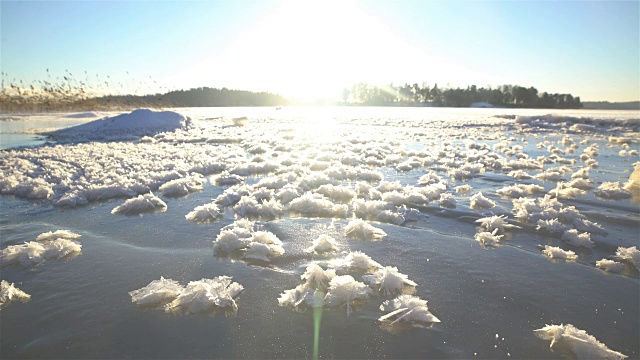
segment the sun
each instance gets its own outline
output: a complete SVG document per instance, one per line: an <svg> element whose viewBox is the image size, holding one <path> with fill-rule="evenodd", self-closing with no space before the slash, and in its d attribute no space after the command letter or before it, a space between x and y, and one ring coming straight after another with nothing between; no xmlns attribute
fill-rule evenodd
<svg viewBox="0 0 640 360"><path fill-rule="evenodd" d="M235 35L226 48L203 57L185 68L181 73L172 76L179 80L195 79L204 86L214 86L256 91L267 91L283 95L291 99L305 101L341 99L343 89L362 81L379 86L387 85L392 82L413 81L433 78L432 74L425 73L425 69L440 74L445 73L454 74L458 72L447 62L441 61L396 33L380 18L365 8L366 2L361 3L351 0L317 2L285 0L278 3L256 23L246 24L245 30Z"/></svg>
<svg viewBox="0 0 640 360"><path fill-rule="evenodd" d="M385 70L382 64L391 62L389 51L383 47L393 41L389 33L382 28L378 20L361 9L354 0L317 2L299 1L285 1L279 4L259 22L248 27L223 54L213 54L212 62L227 69L226 74L221 74L218 68L214 68L216 80L226 76L229 82L250 89L265 89L298 99L308 100L326 97L339 97L342 88Z"/></svg>

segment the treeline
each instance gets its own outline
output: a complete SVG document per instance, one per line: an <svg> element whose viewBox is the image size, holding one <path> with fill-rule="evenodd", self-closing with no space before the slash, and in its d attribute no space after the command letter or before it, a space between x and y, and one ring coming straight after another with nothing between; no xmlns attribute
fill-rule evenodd
<svg viewBox="0 0 640 360"><path fill-rule="evenodd" d="M161 94L146 95L140 96L126 95L106 96L94 99L100 102L109 103L135 104L150 107L219 107L242 106L273 106L286 105L291 102L283 96L267 92L254 92L242 90L236 90L224 88L220 89L216 88L202 87L186 90L176 90Z"/></svg>
<svg viewBox="0 0 640 360"><path fill-rule="evenodd" d="M174 107L208 107L231 106L272 106L285 105L289 104L289 100L282 96L267 92L255 92L240 90L235 90L224 88L220 89L214 88L203 87L187 90L181 90L171 91L165 94L150 95L142 97L142 101L151 102L156 101Z"/></svg>
<svg viewBox="0 0 640 360"><path fill-rule="evenodd" d="M116 110L128 110L136 108L197 107L247 106L273 106L286 105L291 102L282 96L266 92L254 92L241 90L221 89L204 87L187 90L175 90L163 94L143 95L117 95L91 96L83 87L63 86L43 90L30 88L24 89L17 87L3 88L0 94L0 112L36 112L59 111L93 111Z"/></svg>
<svg viewBox="0 0 640 360"><path fill-rule="evenodd" d="M432 87L425 83L420 86L416 83L399 86L390 85L381 87L368 85L365 81L343 90L342 99L344 104L385 106L390 105L423 106L464 107L489 105L499 107L540 108L574 109L583 108L580 97L575 97L570 94L552 94L545 92L541 93L534 87L527 88L515 85L504 85L496 87L485 87L477 88L476 84L463 88L439 88L437 84Z"/></svg>

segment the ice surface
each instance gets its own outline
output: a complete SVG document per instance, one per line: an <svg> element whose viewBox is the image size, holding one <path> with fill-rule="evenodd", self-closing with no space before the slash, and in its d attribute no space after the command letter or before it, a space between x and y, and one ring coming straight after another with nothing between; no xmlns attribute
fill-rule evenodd
<svg viewBox="0 0 640 360"><path fill-rule="evenodd" d="M15 287L14 283L10 283L4 280L0 281L0 309L6 306L13 301L19 301L25 303L31 299L30 295Z"/></svg>
<svg viewBox="0 0 640 360"><path fill-rule="evenodd" d="M160 211L165 211L167 207L166 203L152 193L150 193L138 196L134 198L127 200L121 205L114 208L111 213L114 214L122 214L126 215L137 214L145 212Z"/></svg>
<svg viewBox="0 0 640 360"><path fill-rule="evenodd" d="M583 330L581 330L570 324L564 325L547 325L540 329L534 330L534 332L540 339L551 340L550 349L555 352L579 359L624 359L628 356L610 349L604 344L600 342L594 337Z"/></svg>

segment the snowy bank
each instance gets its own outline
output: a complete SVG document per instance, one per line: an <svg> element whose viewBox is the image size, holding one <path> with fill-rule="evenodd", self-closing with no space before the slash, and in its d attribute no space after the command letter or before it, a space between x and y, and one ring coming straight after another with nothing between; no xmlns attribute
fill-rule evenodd
<svg viewBox="0 0 640 360"><path fill-rule="evenodd" d="M150 136L164 132L170 132L187 127L191 122L189 118L175 112L169 111L162 111L158 112L147 109L137 109L130 113L96 120L91 122L51 132L47 134L57 140L77 142L96 140L126 140L146 136Z"/></svg>

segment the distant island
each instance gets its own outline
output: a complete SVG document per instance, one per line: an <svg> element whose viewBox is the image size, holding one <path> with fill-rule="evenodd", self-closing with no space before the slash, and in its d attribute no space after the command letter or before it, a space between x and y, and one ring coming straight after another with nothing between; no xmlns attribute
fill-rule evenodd
<svg viewBox="0 0 640 360"><path fill-rule="evenodd" d="M584 107L579 97L575 97L570 94L549 93L545 92L541 93L534 87L524 87L516 85L502 85L494 88L490 87L484 87L478 88L475 84L464 88L441 88L436 84L432 87L425 83L420 86L416 83L397 86L390 85L381 87L369 85L365 82L361 82L343 90L342 96L343 104L348 105L401 106L459 107L490 107L513 108L579 109Z"/></svg>
<svg viewBox="0 0 640 360"><path fill-rule="evenodd" d="M584 109L590 109L613 110L640 110L640 101L620 102L610 102L606 101L590 102L583 102Z"/></svg>

